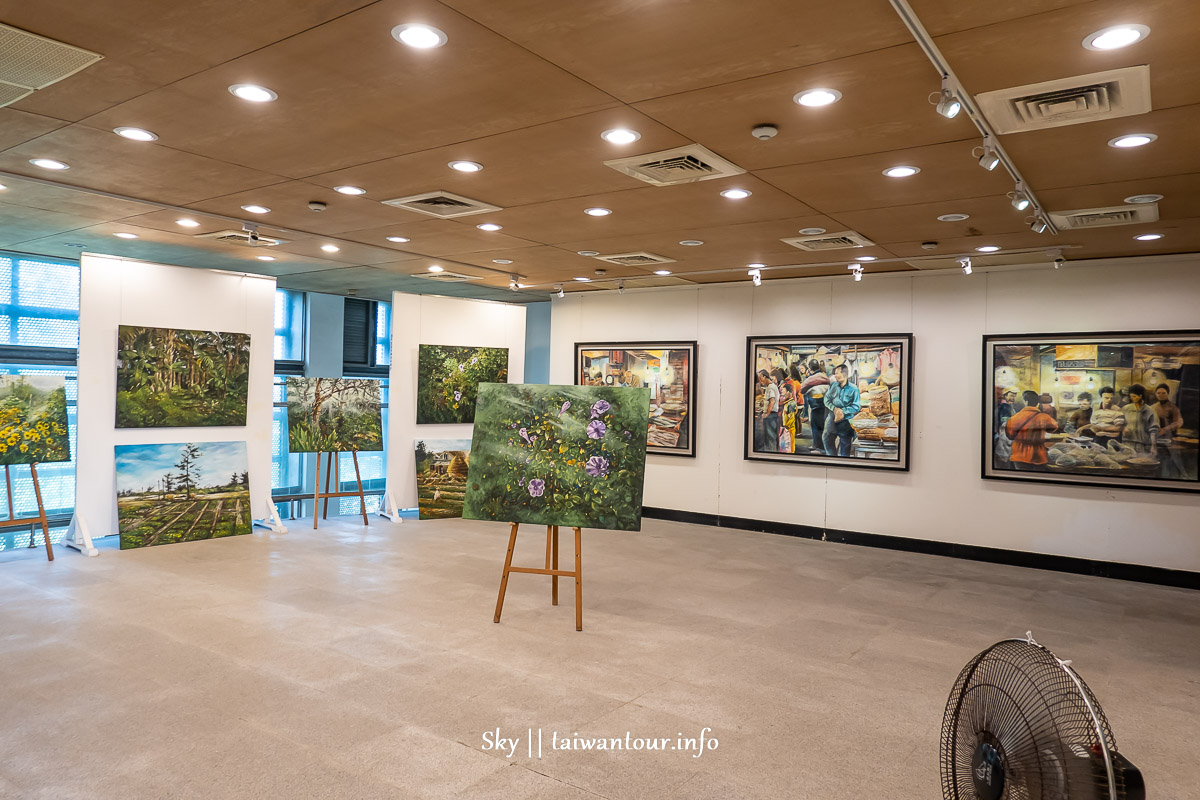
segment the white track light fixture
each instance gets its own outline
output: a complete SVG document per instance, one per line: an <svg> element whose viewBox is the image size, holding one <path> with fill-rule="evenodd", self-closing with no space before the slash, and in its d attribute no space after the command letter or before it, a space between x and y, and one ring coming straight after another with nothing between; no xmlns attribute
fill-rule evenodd
<svg viewBox="0 0 1200 800"><path fill-rule="evenodd" d="M619 294L624 294L625 290L625 282L622 280L616 282L617 289Z"/></svg>
<svg viewBox="0 0 1200 800"><path fill-rule="evenodd" d="M854 281L858 282L862 280L863 268L861 264L852 264L847 267L852 273Z"/></svg>
<svg viewBox="0 0 1200 800"><path fill-rule="evenodd" d="M1049 229L1049 224L1044 215L1039 212L1034 217L1030 227L1033 232L1039 234L1045 233Z"/></svg>
<svg viewBox="0 0 1200 800"><path fill-rule="evenodd" d="M979 157L979 163L985 170L992 171L1000 164L1000 157L995 148L991 136L985 136L982 147L976 149L981 149L982 153Z"/></svg>
<svg viewBox="0 0 1200 800"><path fill-rule="evenodd" d="M960 259L959 264L964 275L968 275L972 274L972 265L970 257L968 256Z"/></svg>
<svg viewBox="0 0 1200 800"><path fill-rule="evenodd" d="M957 116L962 111L962 104L958 97L948 76L943 76L941 92L931 95L931 99L936 96L935 102L937 113L946 118L951 119Z"/></svg>
<svg viewBox="0 0 1200 800"><path fill-rule="evenodd" d="M1018 183L1015 188L1014 192L1009 194L1012 205L1017 211L1023 211L1030 207L1031 201L1022 184Z"/></svg>
<svg viewBox="0 0 1200 800"><path fill-rule="evenodd" d="M565 297L565 292L562 284L556 285L557 294L557 298L561 298Z"/></svg>
<svg viewBox="0 0 1200 800"><path fill-rule="evenodd" d="M510 274L510 280L509 287L511 291L516 292L520 289L519 276L515 274Z"/></svg>
<svg viewBox="0 0 1200 800"><path fill-rule="evenodd" d="M760 270L757 268L752 269L748 270L748 274L752 280L755 287L761 286L762 281L761 274Z"/></svg>

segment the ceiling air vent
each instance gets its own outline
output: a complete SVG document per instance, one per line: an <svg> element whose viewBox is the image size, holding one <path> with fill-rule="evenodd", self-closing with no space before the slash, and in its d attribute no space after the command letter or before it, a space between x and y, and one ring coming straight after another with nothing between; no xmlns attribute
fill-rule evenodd
<svg viewBox="0 0 1200 800"><path fill-rule="evenodd" d="M439 218L452 218L488 212L500 211L500 207L444 191L437 191L382 201L384 204Z"/></svg>
<svg viewBox="0 0 1200 800"><path fill-rule="evenodd" d="M253 247L271 247L291 241L275 238L259 234L257 240L252 240L246 231L225 230L211 233L199 234L194 238L202 238Z"/></svg>
<svg viewBox="0 0 1200 800"><path fill-rule="evenodd" d="M1104 227L1145 223L1157 221L1159 217L1157 203L1150 204L1126 205L1103 208L1086 209L1056 212L1049 212L1052 221L1059 230Z"/></svg>
<svg viewBox="0 0 1200 800"><path fill-rule="evenodd" d="M1149 73L1147 66L1137 66L978 94L976 99L983 113L998 133L1003 134L1036 130L1146 113L1151 110Z"/></svg>
<svg viewBox="0 0 1200 800"><path fill-rule="evenodd" d="M852 231L835 232L811 236L796 237L780 239L785 243L802 250L809 251L819 251L845 249L873 246L873 242L860 234Z"/></svg>
<svg viewBox="0 0 1200 800"><path fill-rule="evenodd" d="M479 276L472 276L447 271L433 272L417 273L410 276L436 282L451 283L457 283L475 280L479 280Z"/></svg>
<svg viewBox="0 0 1200 800"><path fill-rule="evenodd" d="M656 186L666 186L726 177L742 174L745 170L722 158L698 143L669 150L627 158L605 161L605 165L613 169Z"/></svg>
<svg viewBox="0 0 1200 800"><path fill-rule="evenodd" d="M33 92L55 83L87 67L101 59L101 55L49 39L12 27L0 24L0 106L9 105Z"/></svg>
<svg viewBox="0 0 1200 800"><path fill-rule="evenodd" d="M646 252L632 252L619 254L595 256L596 260L603 261L614 264L633 267L672 263L676 260Z"/></svg>

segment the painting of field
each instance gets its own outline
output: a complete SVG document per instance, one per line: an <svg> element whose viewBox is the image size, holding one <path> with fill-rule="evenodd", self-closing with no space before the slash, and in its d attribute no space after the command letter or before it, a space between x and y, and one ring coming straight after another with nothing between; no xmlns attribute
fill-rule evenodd
<svg viewBox="0 0 1200 800"><path fill-rule="evenodd" d="M121 325L118 331L116 428L245 426L249 378L250 334L131 326Z"/></svg>
<svg viewBox="0 0 1200 800"><path fill-rule="evenodd" d="M461 518L470 458L471 440L416 440L415 448L419 519Z"/></svg>
<svg viewBox="0 0 1200 800"><path fill-rule="evenodd" d="M0 465L10 465L70 461L69 439L64 377L60 375L0 375Z"/></svg>
<svg viewBox="0 0 1200 800"><path fill-rule="evenodd" d="M383 451L380 381L368 379L289 377L286 382L289 452L328 452Z"/></svg>
<svg viewBox="0 0 1200 800"><path fill-rule="evenodd" d="M118 522L121 550L246 534L250 533L252 525L248 484L248 465L245 441L188 443L115 446Z"/></svg>
<svg viewBox="0 0 1200 800"><path fill-rule="evenodd" d="M508 348L464 347L421 344L419 348L417 389L417 424L470 423L474 421L478 388L481 383L503 383L508 381Z"/></svg>

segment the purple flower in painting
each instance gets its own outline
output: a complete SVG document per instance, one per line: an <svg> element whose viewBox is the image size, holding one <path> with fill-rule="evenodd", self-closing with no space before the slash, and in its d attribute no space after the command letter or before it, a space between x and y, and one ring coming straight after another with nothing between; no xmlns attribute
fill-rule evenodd
<svg viewBox="0 0 1200 800"><path fill-rule="evenodd" d="M535 478L529 481L528 490L531 497L539 497L543 495L545 484L544 480Z"/></svg>
<svg viewBox="0 0 1200 800"><path fill-rule="evenodd" d="M456 402L461 400L462 394L459 390L454 393L454 398Z"/></svg>
<svg viewBox="0 0 1200 800"><path fill-rule="evenodd" d="M587 474L593 477L606 477L608 473L609 465L608 459L598 456L591 456L585 464L585 470Z"/></svg>
<svg viewBox="0 0 1200 800"><path fill-rule="evenodd" d="M531 442L526 428L522 427L518 432L521 437L527 442Z"/></svg>
<svg viewBox="0 0 1200 800"><path fill-rule="evenodd" d="M459 364L458 366L458 370L461 372L464 371L464 364Z"/></svg>
<svg viewBox="0 0 1200 800"><path fill-rule="evenodd" d="M473 357L470 363L473 364L477 363L478 359L477 357Z"/></svg>
<svg viewBox="0 0 1200 800"><path fill-rule="evenodd" d="M570 400L563 403L559 412L559 416L563 415L571 406Z"/></svg>
<svg viewBox="0 0 1200 800"><path fill-rule="evenodd" d="M598 417L611 409L611 407L609 403L603 400L598 400L591 408L591 416L594 418Z"/></svg>
<svg viewBox="0 0 1200 800"><path fill-rule="evenodd" d="M532 459L532 456L529 457L528 456L525 463L531 463Z"/></svg>
<svg viewBox="0 0 1200 800"><path fill-rule="evenodd" d="M523 477L519 480L518 485L520 487L524 487L525 483L525 479Z"/></svg>
<svg viewBox="0 0 1200 800"><path fill-rule="evenodd" d="M605 434L607 429L604 423L597 419L593 419L588 425L586 431L589 438L596 439L600 438Z"/></svg>

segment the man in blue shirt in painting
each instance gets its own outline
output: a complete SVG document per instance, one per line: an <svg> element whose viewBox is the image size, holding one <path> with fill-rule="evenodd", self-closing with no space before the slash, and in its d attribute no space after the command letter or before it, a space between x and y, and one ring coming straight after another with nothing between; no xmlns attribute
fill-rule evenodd
<svg viewBox="0 0 1200 800"><path fill-rule="evenodd" d="M844 362L834 368L835 385L831 386L825 396L824 403L830 413L826 423L823 439L825 454L846 457L851 456L851 449L855 436L850 420L860 409L861 399L859 389L848 381L848 368ZM835 437L838 441L836 449L834 443Z"/></svg>

